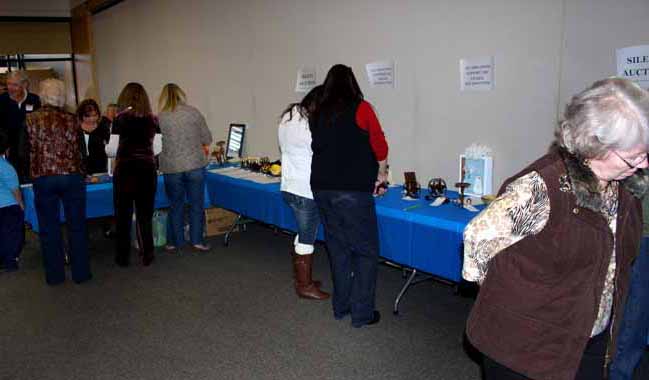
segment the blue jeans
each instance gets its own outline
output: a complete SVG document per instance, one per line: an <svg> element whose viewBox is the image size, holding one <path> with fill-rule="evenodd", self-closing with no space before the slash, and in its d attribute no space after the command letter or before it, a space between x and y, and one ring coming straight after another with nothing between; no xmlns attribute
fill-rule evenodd
<svg viewBox="0 0 649 380"><path fill-rule="evenodd" d="M19 256L23 246L24 222L24 213L19 204L0 208L0 258L6 270L13 271L18 269L17 259Z"/></svg>
<svg viewBox="0 0 649 380"><path fill-rule="evenodd" d="M60 226L61 220L60 205L62 201L66 219L69 242L72 278L75 282L80 283L91 278L88 254L88 241L86 223L86 187L83 177L78 174L56 175L38 177L34 180L33 185L35 206L40 229L39 234L47 284L54 285L65 281L64 258L64 249Z"/></svg>
<svg viewBox="0 0 649 380"><path fill-rule="evenodd" d="M191 245L204 244L203 231L204 233L204 185L205 179L204 168L200 168L184 172L169 174L164 174L165 189L170 202L169 223L169 227L167 235L168 244L177 247L184 245L184 222L185 200L187 199L190 207L189 220Z"/></svg>
<svg viewBox="0 0 649 380"><path fill-rule="evenodd" d="M281 193L284 200L292 210L297 223L298 233L298 242L302 244L313 245L316 239L317 231L320 222L320 218L317 205L314 200L293 194L288 192L282 191Z"/></svg>
<svg viewBox="0 0 649 380"><path fill-rule="evenodd" d="M609 380L631 380L635 369L641 359L646 346L649 329L649 237L644 237L641 243L640 252L633 265L631 272L631 278L628 297L618 335L617 350L610 367Z"/></svg>
<svg viewBox="0 0 649 380"><path fill-rule="evenodd" d="M352 326L360 327L373 319L373 313L375 309L375 296L379 250L378 231L374 199L371 193L367 192L347 191L332 191L327 190L314 192L314 196L324 223L326 241L330 262L334 290L332 300L333 312L336 319L342 318L351 312Z"/></svg>

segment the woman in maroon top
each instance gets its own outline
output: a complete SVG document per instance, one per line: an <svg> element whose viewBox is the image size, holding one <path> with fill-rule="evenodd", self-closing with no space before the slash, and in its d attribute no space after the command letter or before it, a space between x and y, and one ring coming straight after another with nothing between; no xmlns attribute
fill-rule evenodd
<svg viewBox="0 0 649 380"><path fill-rule="evenodd" d="M120 113L113 123L112 135L119 135L119 141L116 154L116 162L113 181L114 185L114 204L117 228L116 251L115 260L118 266L127 267L130 261L131 221L135 205L137 235L143 265L147 266L151 264L154 259L154 252L152 226L157 179L156 165L153 146L155 135L160 132L157 120L152 113L148 96L144 88L139 83L128 83L120 94L118 100L118 106Z"/></svg>

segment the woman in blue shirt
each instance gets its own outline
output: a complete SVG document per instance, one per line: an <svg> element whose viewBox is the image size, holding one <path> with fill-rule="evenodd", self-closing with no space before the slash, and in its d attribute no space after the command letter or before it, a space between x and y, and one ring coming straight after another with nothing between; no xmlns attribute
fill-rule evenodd
<svg viewBox="0 0 649 380"><path fill-rule="evenodd" d="M5 132L0 130L0 237L0 259L5 271L14 271L18 269L18 257L22 249L24 238L23 230L24 226L24 209L17 174L15 170L5 157L9 146L9 140L8 136Z"/></svg>

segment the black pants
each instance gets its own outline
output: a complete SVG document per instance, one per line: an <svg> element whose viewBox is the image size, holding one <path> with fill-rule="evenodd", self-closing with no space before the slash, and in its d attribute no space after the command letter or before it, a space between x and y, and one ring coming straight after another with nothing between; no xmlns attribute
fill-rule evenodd
<svg viewBox="0 0 649 380"><path fill-rule="evenodd" d="M157 182L157 173L153 166L128 163L120 166L115 170L113 195L116 220L116 262L123 264L128 264L130 256L131 224L134 205L137 223L136 227L138 234L138 243L142 254L144 258L152 257L154 253L152 223Z"/></svg>
<svg viewBox="0 0 649 380"><path fill-rule="evenodd" d="M0 208L0 260L6 270L11 271L19 269L17 260L22 250L24 243L24 211L20 206L15 205Z"/></svg>
<svg viewBox="0 0 649 380"><path fill-rule="evenodd" d="M608 329L606 331L590 339L584 351L575 380L602 380L604 376L605 355L609 338ZM485 380L533 380L504 366L485 356L484 355L483 367Z"/></svg>
<svg viewBox="0 0 649 380"><path fill-rule="evenodd" d="M320 215L324 223L326 243L328 250L334 290L332 300L333 311L335 319L341 319L347 314L351 314L352 326L359 327L372 320L375 308L375 297L379 248L378 232L374 198L370 192L314 190L314 197L320 211Z"/></svg>

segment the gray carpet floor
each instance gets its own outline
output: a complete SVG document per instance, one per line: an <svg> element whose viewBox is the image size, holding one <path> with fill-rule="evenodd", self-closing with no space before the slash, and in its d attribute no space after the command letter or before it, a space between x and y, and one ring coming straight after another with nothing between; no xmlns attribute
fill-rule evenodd
<svg viewBox="0 0 649 380"><path fill-rule="evenodd" d="M16 273L0 273L0 379L352 379L480 379L480 368L471 352L463 343L464 324L473 300L455 295L452 286L427 281L411 288L402 302L400 316L391 315L392 303L404 280L399 270L381 265L377 287L377 306L383 317L379 324L356 329L351 327L349 318L339 321L333 319L330 303L297 299L292 286L292 271L288 254L292 237L255 224L245 232L235 234L229 247L223 247L220 238L211 239L212 250L206 254L185 250L173 255L160 250L153 265L146 268L136 265L121 269L112 263L112 242L102 237L98 222L90 223L90 252L94 277L90 283L77 285L70 281L55 287L45 286L36 236L30 234L22 258L22 269ZM315 277L322 280L324 290L331 288L327 258L322 245L316 248Z"/></svg>

